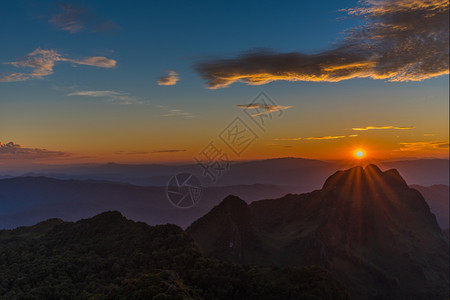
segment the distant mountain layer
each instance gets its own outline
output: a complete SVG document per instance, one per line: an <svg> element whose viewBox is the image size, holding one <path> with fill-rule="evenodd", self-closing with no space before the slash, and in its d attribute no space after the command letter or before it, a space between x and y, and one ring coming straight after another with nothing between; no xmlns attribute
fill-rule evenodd
<svg viewBox="0 0 450 300"><path fill-rule="evenodd" d="M177 173L188 172L197 176L202 180L203 185L226 186L234 185L273 184L282 187L292 193L301 193L319 189L326 178L335 170L350 167L338 161L333 162L299 158L286 157L262 160L257 160L245 162L230 162L227 170L217 177L217 181L213 182L207 172L200 166L194 163L177 165L149 164L125 164L111 163L100 165L78 166L34 167L27 172L20 173L21 176L42 176L60 179L91 180L118 182L143 186L165 186L170 178ZM449 184L449 161L445 159L416 159L409 160L382 162L379 165L382 170L396 168L401 173L408 184L416 184L427 186L438 184ZM2 173L0 169L0 175L10 175L6 170Z"/></svg>
<svg viewBox="0 0 450 300"><path fill-rule="evenodd" d="M125 183L146 186L165 186L172 176L179 173L186 172L196 175L202 182L203 186L230 186L237 185L270 184L289 187L290 192L306 192L320 187L321 182L332 172L338 168L336 164L317 160L297 158L279 158L245 162L230 162L229 165L224 165L225 170L221 174L204 172L202 167L196 164L174 165L160 165L156 164L136 165L109 163L104 165L76 167L62 167L51 169L38 170L24 175L25 176L42 176L63 179L88 180L96 180Z"/></svg>
<svg viewBox="0 0 450 300"><path fill-rule="evenodd" d="M436 215L437 220L439 224L442 229L446 229L450 227L449 224L449 185L436 185L425 187L417 185L409 186L419 191L423 196L427 202L430 207L431 211Z"/></svg>
<svg viewBox="0 0 450 300"><path fill-rule="evenodd" d="M448 185L449 181L449 159L418 159L416 160L408 160L384 162L380 164L380 169L389 169L394 168L398 170L408 184L416 184L424 186L428 186L438 184Z"/></svg>
<svg viewBox="0 0 450 300"><path fill-rule="evenodd" d="M43 177L20 177L0 180L0 228L13 228L24 225L31 225L48 218L60 218L71 221L93 216L107 210L118 210L131 219L145 222L152 225L169 223L173 223L183 227L187 226L207 212L229 194L234 193L251 201L266 198L275 198L280 197L286 193L278 187L273 185L248 185L213 187L204 188L202 196L199 202L195 207L188 209L180 209L171 205L166 195L166 187L146 187L117 183L89 181L67 180L61 180Z"/></svg>
<svg viewBox="0 0 450 300"><path fill-rule="evenodd" d="M34 226L0 231L0 298L5 300L20 299L169 299L228 299L350 299L345 288L331 277L329 273L319 267L299 268L278 268L246 267L239 265L202 257L193 240L180 228L174 225L163 225L152 227L142 223L136 223L126 219L119 212L106 212L92 218L69 223L56 219L47 220Z"/></svg>
<svg viewBox="0 0 450 300"><path fill-rule="evenodd" d="M337 172L327 179L321 190L301 195L287 195L279 199L258 201L248 204L238 197L230 196L204 216L188 227L187 231L196 241L206 255L226 260L248 264L291 266L319 265L327 269L348 287L354 299L448 299L449 273L449 241L442 233L435 218L421 194L416 190L410 188L396 170L381 171L376 165L369 165L364 169L359 167Z"/></svg>
<svg viewBox="0 0 450 300"><path fill-rule="evenodd" d="M119 210L127 217L137 221L144 221L151 225L170 223L176 224L184 228L205 214L213 207L219 203L228 195L233 194L243 199L248 203L257 200L279 198L289 193L289 188L266 184L262 184L227 186L212 186L204 188L202 196L197 206L186 210L176 208L170 204L166 196L165 187L145 187L119 183L70 180L60 180L42 177L19 177L10 179L0 179L0 228L14 228L18 226L31 225L48 218L60 218L71 221L89 217L108 210ZM443 229L448 228L449 217L448 202L448 186L438 185L429 187L411 186L420 191L436 216L439 224Z"/></svg>

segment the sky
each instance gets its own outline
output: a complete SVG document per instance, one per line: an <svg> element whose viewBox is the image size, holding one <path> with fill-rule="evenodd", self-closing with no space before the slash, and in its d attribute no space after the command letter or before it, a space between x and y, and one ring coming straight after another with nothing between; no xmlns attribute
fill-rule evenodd
<svg viewBox="0 0 450 300"><path fill-rule="evenodd" d="M298 157L327 160L353 158L356 150L363 149L365 157L374 159L449 158L448 0L346 1L85 1L66 2L46 1L2 1L0 13L2 45L0 49L0 165L106 162L136 163L187 162L224 155L231 160L246 160L279 157Z"/></svg>

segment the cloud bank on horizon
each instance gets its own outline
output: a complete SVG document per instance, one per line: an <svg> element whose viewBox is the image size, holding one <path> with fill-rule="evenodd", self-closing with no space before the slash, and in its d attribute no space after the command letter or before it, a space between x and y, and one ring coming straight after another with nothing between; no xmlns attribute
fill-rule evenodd
<svg viewBox="0 0 450 300"><path fill-rule="evenodd" d="M73 156L69 153L60 151L53 151L45 149L23 147L22 145L11 142L4 144L0 142L0 161L4 159L8 160L15 159L36 159L59 158L69 157Z"/></svg>
<svg viewBox="0 0 450 300"><path fill-rule="evenodd" d="M30 79L41 78L53 74L53 69L56 62L69 62L78 65L85 65L106 68L112 68L116 66L117 61L101 56L86 57L81 59L74 59L65 57L53 49L48 50L37 48L32 52L25 56L20 58L13 62L6 62L3 64L8 64L18 68L29 68L33 71L25 73L25 72L10 73L0 77L0 82L10 82L25 81Z"/></svg>
<svg viewBox="0 0 450 300"><path fill-rule="evenodd" d="M197 64L196 69L202 78L206 80L207 88L214 89L226 87L235 82L243 82L250 85L260 85L279 80L290 81L322 81L335 82L355 78L363 78L382 79L390 81L419 81L449 73L449 0L365 0L360 6L346 10L349 16L365 19L365 24L350 30L344 40L334 48L317 54L304 54L299 52L277 53L268 51L252 52L234 58L213 60Z"/></svg>

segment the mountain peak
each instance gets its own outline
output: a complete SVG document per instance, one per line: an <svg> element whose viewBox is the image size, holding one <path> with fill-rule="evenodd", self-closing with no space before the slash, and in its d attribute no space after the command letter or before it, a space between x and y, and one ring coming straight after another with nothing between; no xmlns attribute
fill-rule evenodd
<svg viewBox="0 0 450 300"><path fill-rule="evenodd" d="M330 190L345 186L360 187L369 187L379 185L394 186L408 188L407 184L398 171L395 169L388 170L384 172L375 164L370 164L363 168L362 166L358 166L345 170L338 171L328 178L323 186L323 190Z"/></svg>

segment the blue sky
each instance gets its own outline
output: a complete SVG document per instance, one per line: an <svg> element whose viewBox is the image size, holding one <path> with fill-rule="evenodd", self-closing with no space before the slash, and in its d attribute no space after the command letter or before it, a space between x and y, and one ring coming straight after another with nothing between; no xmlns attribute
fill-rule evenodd
<svg viewBox="0 0 450 300"><path fill-rule="evenodd" d="M310 56L335 48L349 35L345 31L365 23L362 18L351 17L341 10L358 6L357 1L282 1L225 1L212 3L208 1L145 1L79 1L67 3L48 1L12 1L2 3L0 33L4 46L0 50L0 77L16 72L28 72L33 69L4 63L16 62L37 49L56 51L58 57L49 75L18 81L0 82L0 141L4 144L11 141L31 149L48 149L70 153L69 158L77 156L101 160L103 156L113 160L124 159L113 154L119 151L138 151L150 153L162 149L186 150L177 156L173 153L132 157L132 161L184 160L194 155L237 114L242 113L235 105L248 103L261 91L268 93L279 105L292 107L271 128L248 153L248 158L283 156L296 156L316 158L332 158L334 144L327 143L305 144L293 141L289 144L276 142L276 138L347 136L352 127L377 126L407 126L415 128L398 132L393 129L360 133L359 141L379 145L377 155L386 157L405 156L439 156L448 155L448 75L412 82L390 82L386 79L356 78L334 82L286 81L278 80L262 85L251 85L237 82L220 89L209 89L197 68L197 63L239 58L241 54L269 49L275 53L300 52ZM68 29L59 21L65 5L69 5L71 13L83 12L76 18L78 27ZM174 70L180 79L174 86L159 86L156 79ZM403 152L401 143L422 143L439 142L441 146ZM79 94L87 91L104 93L95 97ZM100 56L108 61L98 62Z"/></svg>

